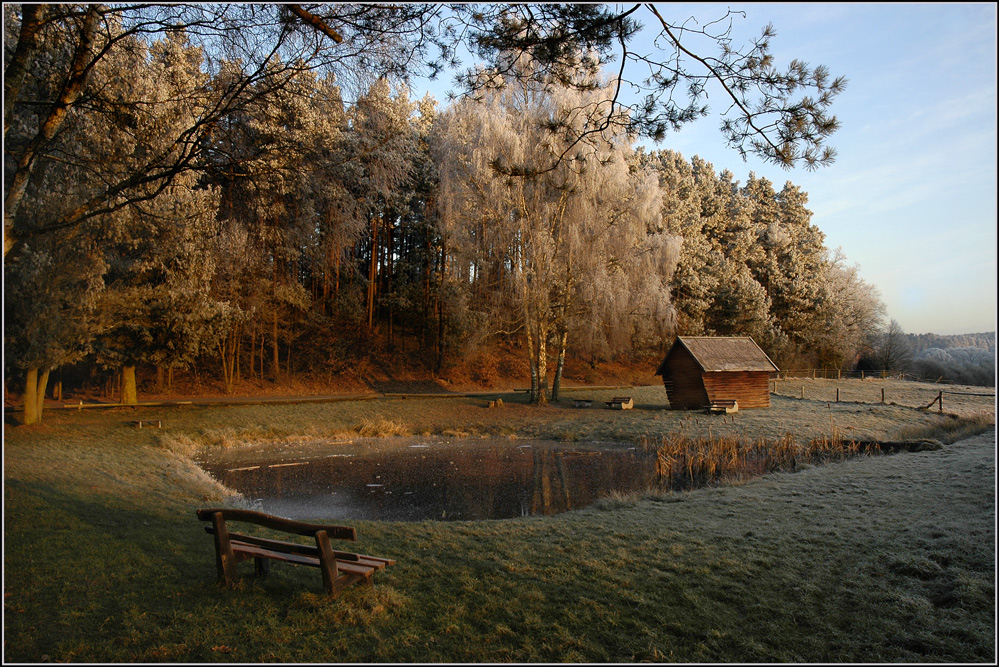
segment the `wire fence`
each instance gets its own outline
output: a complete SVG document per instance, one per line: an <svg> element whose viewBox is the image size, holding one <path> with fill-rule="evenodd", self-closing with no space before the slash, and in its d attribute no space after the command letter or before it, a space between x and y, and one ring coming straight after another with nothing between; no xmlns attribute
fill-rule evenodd
<svg viewBox="0 0 999 667"><path fill-rule="evenodd" d="M968 385L940 378L921 377L915 374L896 370L850 370L828 369L789 369L771 373L771 380L802 379L831 379L835 380L842 379L883 379L918 382L946 385L955 384Z"/></svg>
<svg viewBox="0 0 999 667"><path fill-rule="evenodd" d="M944 383L894 371L840 371L823 369L784 370L771 374L771 393L782 397L827 402L843 402L873 404L892 404L944 411L945 395L947 398L947 410L959 413L995 410L995 387L981 387L981 392L968 385L956 385L954 389L944 388ZM815 383L807 382L813 380L867 379L906 380L901 383L864 382L855 384ZM926 387L927 382L936 386Z"/></svg>

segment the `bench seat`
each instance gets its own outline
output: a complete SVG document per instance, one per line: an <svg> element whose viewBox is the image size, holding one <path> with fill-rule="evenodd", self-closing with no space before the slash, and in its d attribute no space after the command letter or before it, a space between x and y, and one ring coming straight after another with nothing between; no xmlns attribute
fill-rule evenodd
<svg viewBox="0 0 999 667"><path fill-rule="evenodd" d="M609 401L605 402L608 408L623 410L632 409L634 405L632 397L614 397Z"/></svg>

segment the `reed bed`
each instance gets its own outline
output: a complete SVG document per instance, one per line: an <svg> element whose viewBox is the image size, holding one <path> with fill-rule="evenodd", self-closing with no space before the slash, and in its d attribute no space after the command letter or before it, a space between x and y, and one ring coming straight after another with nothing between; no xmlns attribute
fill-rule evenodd
<svg viewBox="0 0 999 667"><path fill-rule="evenodd" d="M767 473L793 471L804 464L817 464L844 460L858 456L882 453L881 444L845 439L834 429L832 435L812 439L805 447L798 444L789 432L775 439L728 436L690 437L682 433L642 439L645 451L654 451L657 481L663 489L679 491L751 479Z"/></svg>

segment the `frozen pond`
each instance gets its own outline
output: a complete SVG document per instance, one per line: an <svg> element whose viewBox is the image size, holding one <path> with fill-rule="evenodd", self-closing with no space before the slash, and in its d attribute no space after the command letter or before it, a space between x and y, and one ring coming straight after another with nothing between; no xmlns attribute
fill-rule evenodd
<svg viewBox="0 0 999 667"><path fill-rule="evenodd" d="M216 479L255 503L261 511L298 519L337 519L397 521L498 519L540 514L549 515L586 507L610 491L628 492L643 489L654 482L654 456L637 448L586 443L565 443L503 439L442 441L430 439L372 438L347 441L257 445L207 453L197 462Z"/></svg>

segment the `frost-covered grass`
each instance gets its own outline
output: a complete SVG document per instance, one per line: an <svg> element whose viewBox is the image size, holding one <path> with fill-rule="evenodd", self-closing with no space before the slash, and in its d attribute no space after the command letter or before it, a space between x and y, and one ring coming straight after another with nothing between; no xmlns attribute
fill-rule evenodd
<svg viewBox="0 0 999 667"><path fill-rule="evenodd" d="M359 434L364 425L415 434L451 431L524 437L638 438L683 426L688 434L766 431L766 410L719 417L654 410L655 388L635 391L636 411L536 409L504 399L508 407L493 410L474 399L376 401L352 404L194 408L138 411L163 422L163 430L133 428L134 411L48 412L42 425L5 431L5 661L433 662L665 661L772 662L992 662L995 658L995 430L935 450L867 457L688 492L650 491L605 499L591 509L558 516L472 523L358 523L358 550L396 558L399 564L377 574L375 589L354 588L334 602L324 598L317 570L276 565L269 580L246 579L236 592L216 589L212 542L193 515L196 507L223 502L224 491L190 462L187 454L196 446L238 444L244 435L266 439ZM929 429L956 437L965 421L897 406L840 405L776 398L772 429L809 438L832 420L839 430L918 437ZM970 428L982 429L995 414L984 408Z"/></svg>

